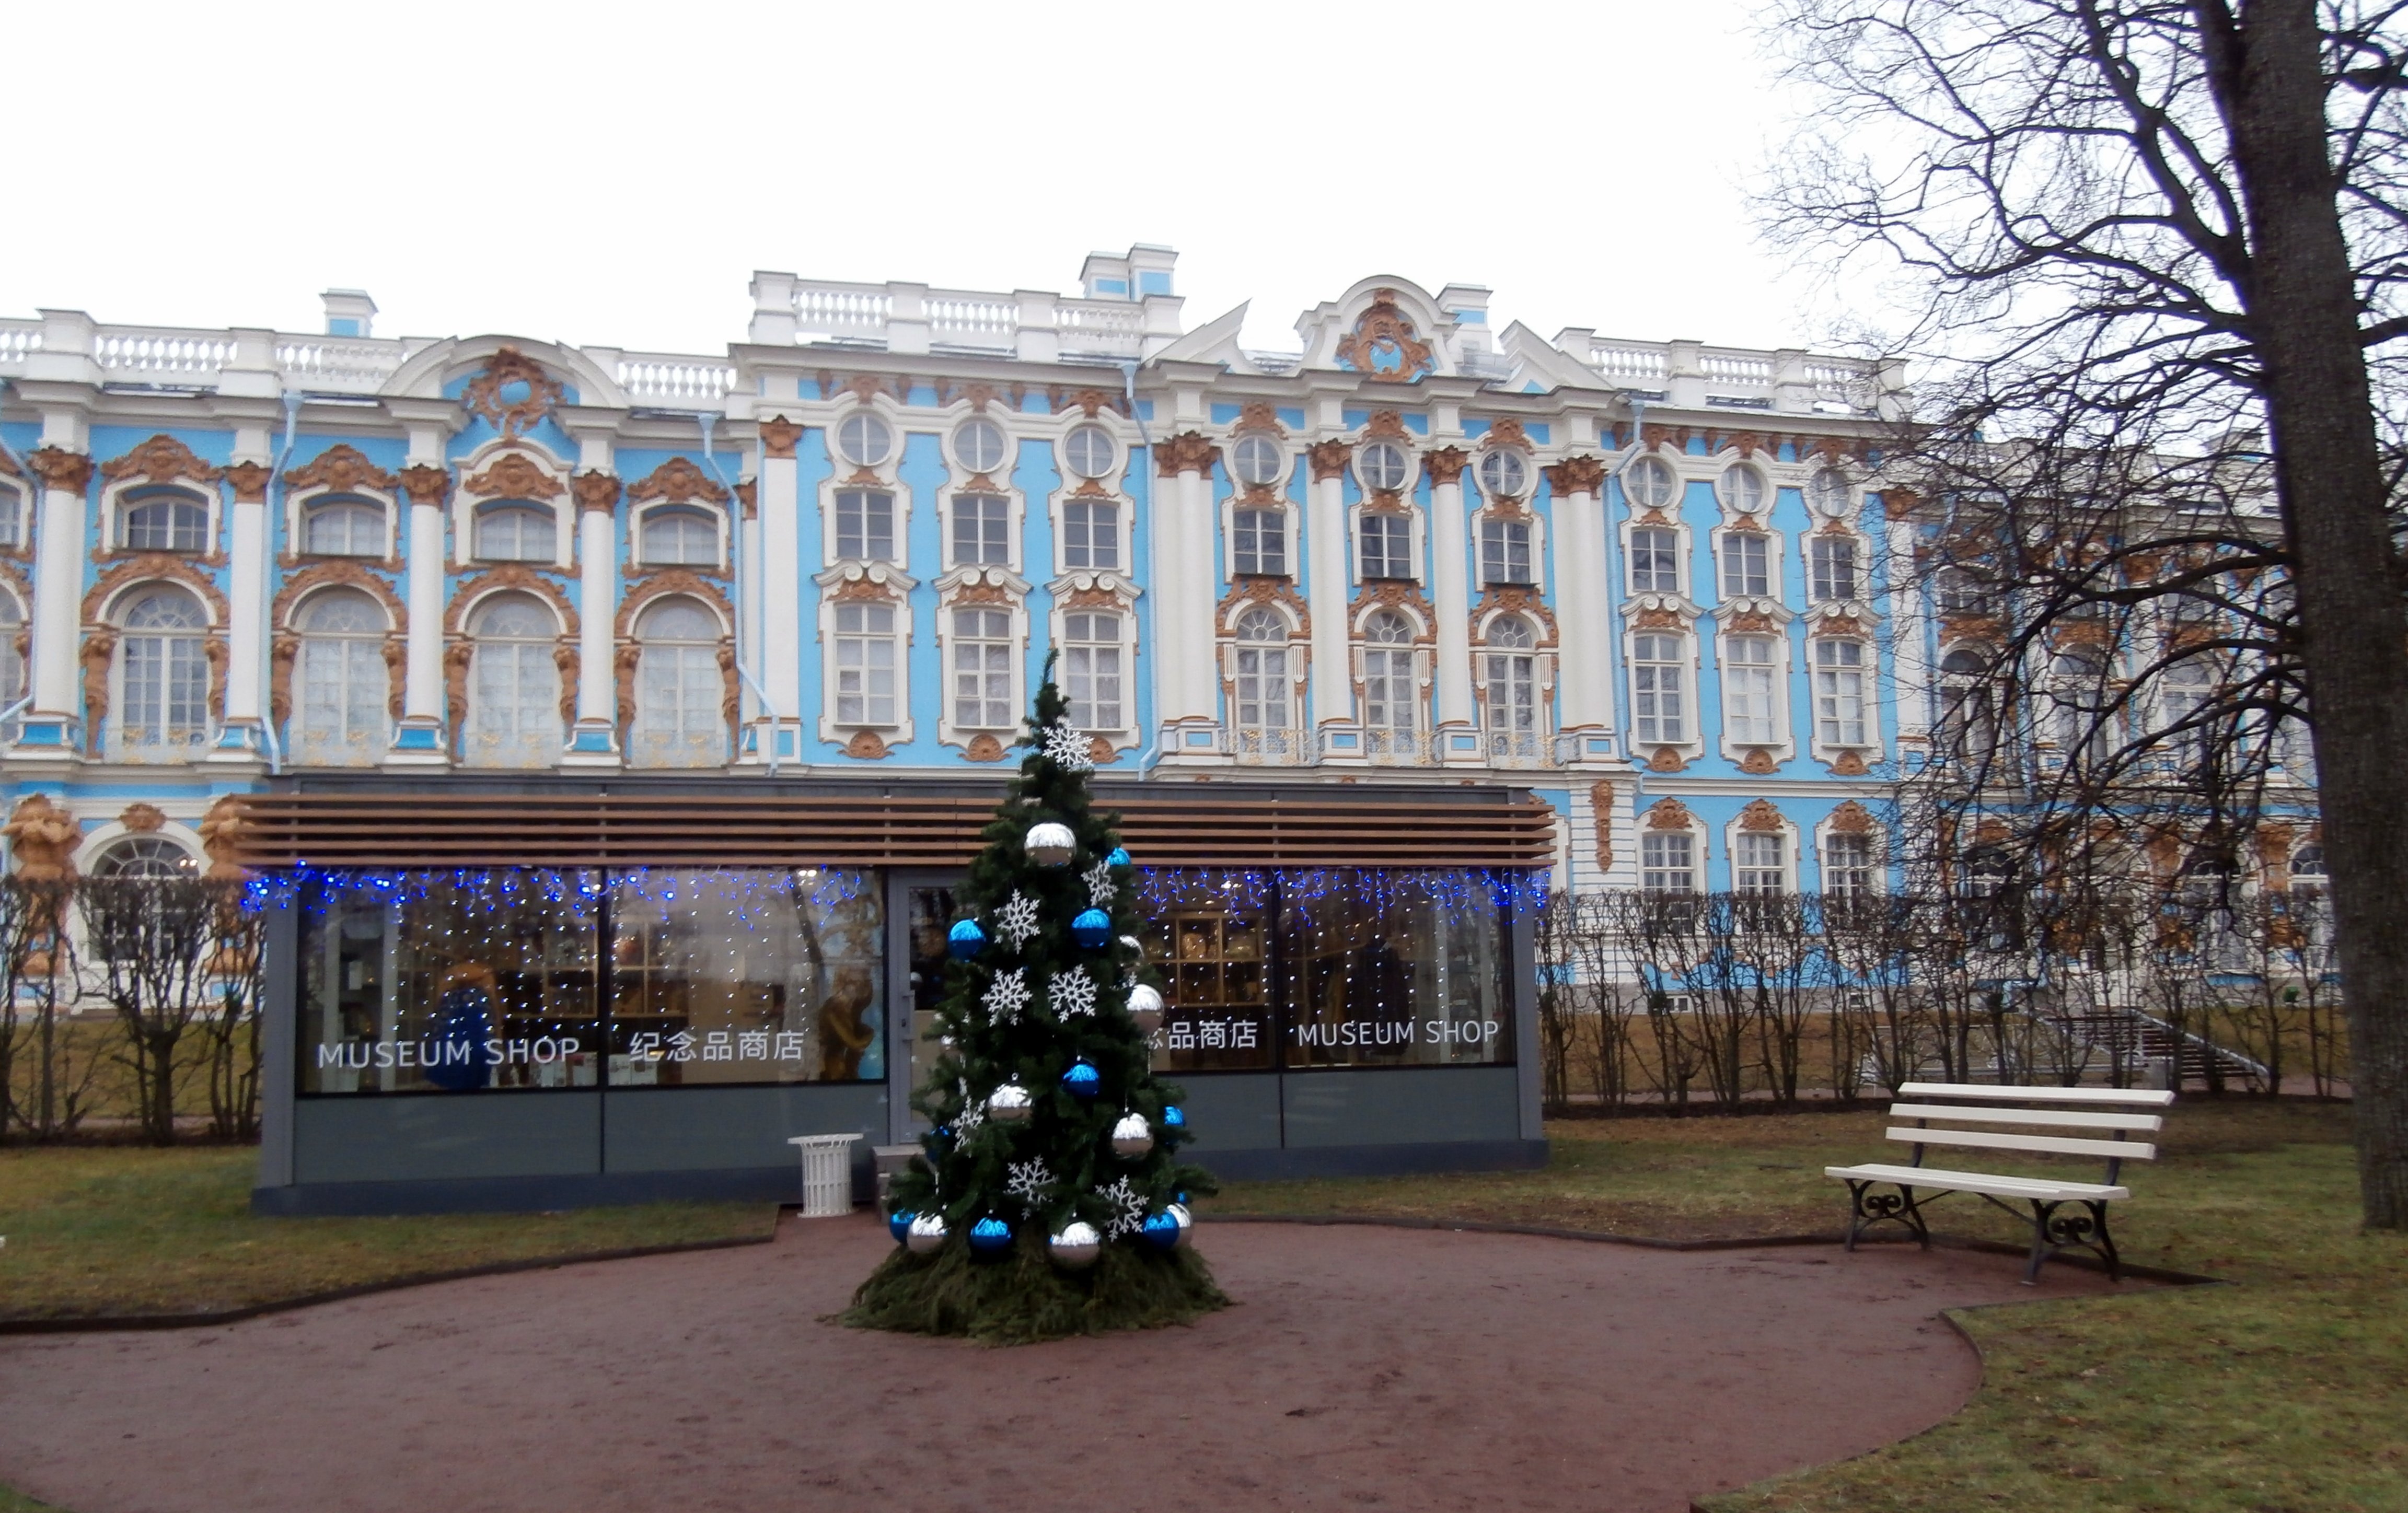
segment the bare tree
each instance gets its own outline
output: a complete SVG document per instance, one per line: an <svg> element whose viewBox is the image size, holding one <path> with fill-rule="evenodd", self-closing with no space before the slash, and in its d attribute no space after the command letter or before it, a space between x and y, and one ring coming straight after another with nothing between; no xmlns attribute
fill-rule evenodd
<svg viewBox="0 0 2408 1513"><path fill-rule="evenodd" d="M207 1021L220 999L212 962L218 907L207 885L191 878L118 876L80 879L76 894L91 954L87 963L96 992L113 1007L124 1036L122 1058L135 1078L139 1127L147 1139L161 1146L174 1142L181 1047L189 1032Z"/></svg>
<svg viewBox="0 0 2408 1513"><path fill-rule="evenodd" d="M2408 605L2403 605L2401 478L2408 257L2408 6L2363 0L1772 0L1770 34L1823 103L1820 133L1794 139L1770 211L1788 245L1876 251L1908 275L1916 321L1890 350L1937 359L1924 410L1942 492L1968 493L1953 472L1977 444L2018 452L2031 480L2008 492L2028 503L2104 501L2125 518L2163 481L2165 457L2195 458L2181 492L2228 491L2261 453L2275 507L2256 531L2233 531L2230 511L2192 526L2172 508L2152 537L2058 542L2029 532L1990 540L2002 578L2022 585L2028 558L2050 557L2053 576L2093 583L2091 600L2128 607L2240 583L2256 604L2232 607L2187 640L2160 638L2143 686L2183 664L2212 663L2221 708L2183 710L2174 734L2272 742L2286 717L2310 722L2350 1036L2364 1221L2372 1228L2408 1229L2408 934L2397 921L2408 886L2408 811L2391 769L2408 741ZM2019 607L2023 627L2051 623L2042 605Z"/></svg>

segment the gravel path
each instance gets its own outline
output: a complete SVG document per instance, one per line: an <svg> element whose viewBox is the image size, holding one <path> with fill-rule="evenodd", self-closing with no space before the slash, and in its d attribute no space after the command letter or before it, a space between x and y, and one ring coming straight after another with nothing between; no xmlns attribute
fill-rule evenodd
<svg viewBox="0 0 2408 1513"><path fill-rule="evenodd" d="M1966 1251L1800 1248L1684 1253L1526 1236L1356 1227L1206 1223L1198 1242L1238 1306L1189 1328L1003 1350L824 1324L887 1247L882 1226L859 1217L784 1223L775 1245L592 1264L423 1287L203 1330L0 1338L0 1482L79 1513L509 1513L894 1508L910 1513L1118 1513L1288 1508L1678 1511L1693 1497L1895 1441L1951 1415L1978 1383L1975 1355L1936 1314L1947 1306L2100 1292L2103 1278L2056 1266L2037 1291L2016 1286L2017 1260Z"/></svg>

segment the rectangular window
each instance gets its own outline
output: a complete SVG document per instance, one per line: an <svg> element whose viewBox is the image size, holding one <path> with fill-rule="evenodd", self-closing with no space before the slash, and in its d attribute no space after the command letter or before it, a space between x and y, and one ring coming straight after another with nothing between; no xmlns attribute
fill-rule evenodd
<svg viewBox="0 0 2408 1513"><path fill-rule="evenodd" d="M1125 728L1123 710L1123 675L1120 617L1114 614L1075 613L1065 616L1065 688L1071 725L1082 731L1118 731Z"/></svg>
<svg viewBox="0 0 2408 1513"><path fill-rule="evenodd" d="M1118 570L1122 565L1117 506L1108 502L1072 501L1064 506L1064 529L1062 565L1065 569Z"/></svg>
<svg viewBox="0 0 2408 1513"><path fill-rule="evenodd" d="M1722 596L1726 598L1741 596L1764 596L1770 593L1769 561L1769 540L1761 532L1732 530L1722 537Z"/></svg>
<svg viewBox="0 0 2408 1513"><path fill-rule="evenodd" d="M1672 635L1642 635L1634 638L1633 683L1636 739L1648 744L1681 744L1686 740L1684 638Z"/></svg>
<svg viewBox="0 0 2408 1513"><path fill-rule="evenodd" d="M1486 519L1481 525L1481 569L1483 585L1529 586L1536 581L1533 574L1531 527L1527 522Z"/></svg>
<svg viewBox="0 0 2408 1513"><path fill-rule="evenodd" d="M1386 514L1365 514L1360 521L1360 576L1366 579L1412 578L1410 546L1410 521L1403 517Z"/></svg>
<svg viewBox="0 0 2408 1513"><path fill-rule="evenodd" d="M1758 746L1776 745L1778 735L1775 643L1768 637L1729 637L1723 642L1725 720L1727 738L1734 744Z"/></svg>
<svg viewBox="0 0 2408 1513"><path fill-rule="evenodd" d="M1010 671L1010 616L997 608L955 610L953 617L953 725L966 729L1006 729L1015 724Z"/></svg>
<svg viewBox="0 0 2408 1513"><path fill-rule="evenodd" d="M837 720L838 724L891 726L896 723L896 665L894 608L890 606L852 604L836 606Z"/></svg>
<svg viewBox="0 0 2408 1513"><path fill-rule="evenodd" d="M998 496L962 493L952 500L953 547L952 561L954 565L1007 565L1010 560L1007 501Z"/></svg>
<svg viewBox="0 0 2408 1513"><path fill-rule="evenodd" d="M1680 592L1677 566L1677 534L1671 529L1646 527L1633 530L1630 535L1630 577L1632 592L1676 593Z"/></svg>
<svg viewBox="0 0 2408 1513"><path fill-rule="evenodd" d="M1856 544L1852 538L1824 535L1813 537L1811 542L1812 596L1817 601L1856 599L1859 597Z"/></svg>
<svg viewBox="0 0 2408 1513"><path fill-rule="evenodd" d="M1779 833L1742 832L1737 835L1734 860L1734 890L1741 894L1777 894L1786 892L1786 837Z"/></svg>
<svg viewBox="0 0 2408 1513"><path fill-rule="evenodd" d="M1233 572L1240 576L1286 576L1289 571L1285 540L1285 511L1278 509L1241 509L1235 512L1235 541L1233 554Z"/></svg>
<svg viewBox="0 0 2408 1513"><path fill-rule="evenodd" d="M894 495L885 492L849 490L837 493L837 556L841 559L896 561Z"/></svg>
<svg viewBox="0 0 2408 1513"><path fill-rule="evenodd" d="M1828 835L1825 839L1823 856L1823 889L1827 896L1852 898L1868 896L1875 891L1870 837L1861 834Z"/></svg>
<svg viewBox="0 0 2408 1513"><path fill-rule="evenodd" d="M1814 674L1818 742L1827 747L1860 747L1868 744L1862 644L1856 641L1815 641L1814 646Z"/></svg>
<svg viewBox="0 0 2408 1513"><path fill-rule="evenodd" d="M1694 835L1684 831L1647 831L1641 837L1641 888L1644 892L1656 894L1695 892Z"/></svg>

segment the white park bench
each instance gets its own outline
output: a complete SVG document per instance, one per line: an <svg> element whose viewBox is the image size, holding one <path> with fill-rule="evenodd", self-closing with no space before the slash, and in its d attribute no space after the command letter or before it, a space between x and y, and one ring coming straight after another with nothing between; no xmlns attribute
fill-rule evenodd
<svg viewBox="0 0 2408 1513"><path fill-rule="evenodd" d="M1891 1120L1914 1121L1886 1129L1887 1139L1914 1144L1913 1163L1826 1167L1827 1176L1846 1181L1852 1197L1847 1249L1871 1225L1893 1221L1906 1227L1927 1249L1930 1240L1921 1209L1932 1199L1952 1192L1971 1193L2031 1224L2033 1237L2024 1282L2034 1283L2043 1262L2062 1249L2082 1249L2099 1256L2111 1277L2120 1277L2119 1260L2108 1228L2107 1205L2130 1195L2118 1182L2123 1162L2156 1159L2156 1145L2127 1136L2158 1132L2162 1117L2134 1110L2168 1106L2175 1094L2161 1091L1911 1082L1898 1090L1902 1100L1890 1106ZM1924 1165L1928 1147L2103 1158L2104 1180L2097 1183L1944 1169ZM1932 1126L1935 1120L1946 1125L2003 1125L2009 1132Z"/></svg>

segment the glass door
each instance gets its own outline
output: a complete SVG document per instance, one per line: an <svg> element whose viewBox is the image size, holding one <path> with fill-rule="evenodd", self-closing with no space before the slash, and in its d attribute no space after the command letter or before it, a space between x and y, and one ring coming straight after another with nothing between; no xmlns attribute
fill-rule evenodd
<svg viewBox="0 0 2408 1513"><path fill-rule="evenodd" d="M890 933L892 998L890 1041L894 1051L889 1068L890 1143L915 1142L928 1124L910 1106L910 1098L939 1053L936 1007L941 996L948 962L947 935L954 920L953 888L958 873L900 872L890 874L890 918L901 926Z"/></svg>

